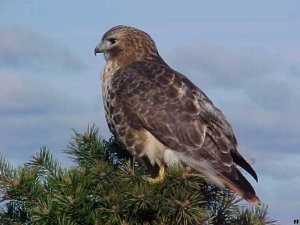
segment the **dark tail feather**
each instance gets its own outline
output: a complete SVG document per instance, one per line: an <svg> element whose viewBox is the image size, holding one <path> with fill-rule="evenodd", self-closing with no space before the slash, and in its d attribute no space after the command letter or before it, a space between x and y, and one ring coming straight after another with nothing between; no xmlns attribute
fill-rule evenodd
<svg viewBox="0 0 300 225"><path fill-rule="evenodd" d="M235 163L244 169L258 182L258 178L256 173L247 161L240 155L238 151L234 150L231 150L231 155L233 159L234 164Z"/></svg>
<svg viewBox="0 0 300 225"><path fill-rule="evenodd" d="M238 176L237 179L231 178L233 177L229 175L231 174L223 173L220 177L220 178L227 187L238 194L240 196L245 199L245 200L251 204L259 205L261 204L260 200L256 195L254 188L252 186L241 173L238 169L232 168L235 169Z"/></svg>

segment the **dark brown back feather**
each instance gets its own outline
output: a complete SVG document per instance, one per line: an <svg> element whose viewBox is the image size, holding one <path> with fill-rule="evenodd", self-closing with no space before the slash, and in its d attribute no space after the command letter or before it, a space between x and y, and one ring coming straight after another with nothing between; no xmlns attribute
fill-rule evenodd
<svg viewBox="0 0 300 225"><path fill-rule="evenodd" d="M244 169L258 182L258 178L256 173L251 166L240 154L237 150L231 150L231 155L233 159L234 164L235 163Z"/></svg>
<svg viewBox="0 0 300 225"><path fill-rule="evenodd" d="M235 166L234 163L242 167L248 172L257 180L257 175L251 167L246 161L237 151L237 142L232 129L222 112L214 106L211 100L197 87L183 75L173 70L158 57L157 60L149 61L140 61L132 63L118 70L112 77L112 90L114 90L117 99L115 107L121 110L127 122L136 129L146 129L162 143L172 149L192 157L198 160L206 160L210 161L217 172L222 176L229 186L236 187L241 193L251 196L255 196L255 192L251 185L243 176Z"/></svg>

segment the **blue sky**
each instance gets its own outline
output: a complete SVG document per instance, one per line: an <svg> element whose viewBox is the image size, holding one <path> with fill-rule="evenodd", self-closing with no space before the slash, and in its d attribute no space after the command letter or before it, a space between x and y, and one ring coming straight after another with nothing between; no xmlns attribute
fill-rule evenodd
<svg viewBox="0 0 300 225"><path fill-rule="evenodd" d="M251 160L260 180L258 184L249 178L254 185L261 199L269 205L270 216L279 219L282 224L292 224L294 218L300 218L300 137L300 91L300 1L295 1L214 1L185 1L181 2L167 1L98 1L60 0L42 1L0 0L0 153L16 165L24 163L43 145L48 146L64 165L67 161L62 151L68 144L73 129L84 131L88 125L95 123L105 138L110 136L104 118L102 105L99 75L104 62L103 57L94 57L93 50L98 43L103 33L112 26L120 24L135 26L149 33L154 39L163 58L175 69L186 75L208 94L217 106L221 108L232 124L239 142L240 151Z"/></svg>

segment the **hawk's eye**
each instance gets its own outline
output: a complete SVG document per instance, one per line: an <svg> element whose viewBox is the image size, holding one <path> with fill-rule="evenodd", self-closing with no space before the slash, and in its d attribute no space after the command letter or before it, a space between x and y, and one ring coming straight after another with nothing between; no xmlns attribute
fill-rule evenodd
<svg viewBox="0 0 300 225"><path fill-rule="evenodd" d="M114 38L109 38L108 40L111 44L115 44L117 40Z"/></svg>

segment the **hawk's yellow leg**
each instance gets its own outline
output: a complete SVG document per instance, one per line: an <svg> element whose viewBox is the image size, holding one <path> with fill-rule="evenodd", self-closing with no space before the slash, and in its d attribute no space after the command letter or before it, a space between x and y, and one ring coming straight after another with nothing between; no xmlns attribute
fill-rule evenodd
<svg viewBox="0 0 300 225"><path fill-rule="evenodd" d="M159 171L159 172L157 176L158 177L152 178L148 178L149 183L151 184L155 184L163 181L165 176L165 169L163 165L161 165Z"/></svg>

